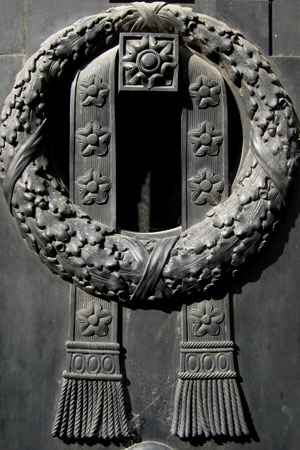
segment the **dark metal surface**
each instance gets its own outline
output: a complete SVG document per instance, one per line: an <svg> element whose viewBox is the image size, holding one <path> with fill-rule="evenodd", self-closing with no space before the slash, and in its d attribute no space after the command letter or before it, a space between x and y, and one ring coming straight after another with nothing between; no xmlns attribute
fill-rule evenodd
<svg viewBox="0 0 300 450"><path fill-rule="evenodd" d="M244 444L241 440L224 442L222 448L237 448L261 449L269 448L297 450L299 439L299 365L295 357L299 352L299 331L298 276L300 261L297 251L299 225L297 221L299 185L297 183L288 200L289 209L271 245L261 253L256 260L250 260L239 279L232 285L231 292L235 328L234 336L239 348L239 368L243 378L242 386L251 414L251 434ZM61 371L64 364L64 343L68 327L67 318L68 287L66 283L48 273L33 254L26 248L10 218L4 202L1 209L1 251L4 256L1 261L1 320L2 358L1 433L4 448L11 450L18 448L51 450L67 448L70 443L51 439L49 427L53 419ZM129 388L136 424L144 439L164 442L174 449L190 448L191 444L169 436L172 409L170 391L174 387L176 371L179 366L177 351L180 339L179 314L159 311L133 311L125 309L123 313L123 344L129 354L126 362L128 379L133 380ZM49 13L63 26L69 23L69 10L80 17L91 13L89 6L80 4L75 12L74 4L56 10L48 3L28 1L29 22L38 24L28 32L27 41L33 42L33 51L41 41L41 23L47 23L42 32L46 38L50 33L51 23L44 18ZM298 62L291 58L276 58L272 64L299 111L297 95L297 78L293 75ZM256 34L257 22L249 20L249 8L254 2L245 1L231 2L237 4L240 12L237 18L232 17L230 25L240 28L240 18L244 17L244 33L248 32L257 46L264 46L261 36L269 33L261 26ZM225 8L226 2L197 2L196 7L209 14L214 3L218 15L218 6ZM218 443L206 442L204 448L216 448ZM2 65L13 58L1 56L0 61ZM107 8L96 3L93 12ZM262 22L269 23L262 9ZM8 91L4 83L2 98ZM72 448L82 448L82 445L72 444ZM60 27L55 22L53 31Z"/></svg>

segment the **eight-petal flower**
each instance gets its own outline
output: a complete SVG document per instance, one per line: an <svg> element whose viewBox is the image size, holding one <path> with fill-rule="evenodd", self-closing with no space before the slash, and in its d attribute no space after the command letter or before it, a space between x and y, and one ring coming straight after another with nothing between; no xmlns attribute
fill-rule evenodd
<svg viewBox="0 0 300 450"><path fill-rule="evenodd" d="M214 80L210 80L206 75L201 75L196 78L196 82L192 83L189 87L189 92L195 103L198 108L204 108L208 106L217 106L219 103L219 94L222 87Z"/></svg>
<svg viewBox="0 0 300 450"><path fill-rule="evenodd" d="M188 312L188 318L193 324L193 331L195 336L202 336L208 334L214 336L219 334L220 328L218 324L222 322L224 318L224 313L218 308L214 308L212 302L205 300L200 303L197 309L193 309Z"/></svg>
<svg viewBox="0 0 300 450"><path fill-rule="evenodd" d="M76 138L81 146L82 156L88 156L94 153L99 156L104 156L107 152L110 139L110 132L106 129L101 126L97 121L92 120L87 123L85 127L79 128L76 132Z"/></svg>
<svg viewBox="0 0 300 450"><path fill-rule="evenodd" d="M88 304L87 308L82 308L76 312L76 317L80 324L80 329L83 336L89 336L96 335L100 337L106 336L109 330L108 326L111 322L113 317L111 311L104 309L100 303L96 301L93 301Z"/></svg>
<svg viewBox="0 0 300 450"><path fill-rule="evenodd" d="M220 202L221 198L221 193L224 187L224 184L220 176L216 175L209 169L204 168L199 171L197 175L192 177L188 179L189 186L192 192L192 199L196 205L202 205L207 203L212 206L216 206Z"/></svg>
<svg viewBox="0 0 300 450"><path fill-rule="evenodd" d="M223 140L222 132L214 129L213 125L209 121L205 121L201 122L198 128L188 132L188 136L191 143L193 147L193 150L196 156L202 156L206 154L212 156L217 155L219 151L219 147Z"/></svg>
<svg viewBox="0 0 300 450"><path fill-rule="evenodd" d="M107 176L102 176L99 170L91 168L82 176L78 177L75 183L82 197L82 204L91 204L95 202L98 204L104 204L107 200L108 196L108 192L111 187L111 181Z"/></svg>
<svg viewBox="0 0 300 450"><path fill-rule="evenodd" d="M96 75L92 74L86 81L81 81L79 84L79 88L81 95L82 102L83 106L94 105L98 107L102 107L105 104L106 98L109 93L110 87L105 83L101 81L103 80Z"/></svg>
<svg viewBox="0 0 300 450"><path fill-rule="evenodd" d="M139 86L144 86L144 88L149 89L156 85L163 86L172 86L174 70L177 66L177 62L173 53L174 45L170 40L160 40L151 35L147 34L140 40L131 40L126 43L126 52L121 61L121 65L125 71L125 75L126 85Z"/></svg>

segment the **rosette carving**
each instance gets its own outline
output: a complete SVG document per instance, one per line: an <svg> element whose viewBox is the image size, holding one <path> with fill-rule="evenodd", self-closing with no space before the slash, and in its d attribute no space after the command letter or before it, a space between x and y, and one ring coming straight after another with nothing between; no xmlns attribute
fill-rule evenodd
<svg viewBox="0 0 300 450"><path fill-rule="evenodd" d="M214 129L213 125L209 121L205 121L200 123L198 128L188 132L189 141L191 142L193 150L196 156L205 156L203 155L216 156L219 152L219 148L223 140L223 136L221 132Z"/></svg>
<svg viewBox="0 0 300 450"><path fill-rule="evenodd" d="M113 317L111 311L104 309L100 303L96 301L93 301L88 304L87 308L82 308L76 312L76 317L80 325L80 329L83 336L91 336L95 335L99 337L107 336L109 330L108 326L111 322Z"/></svg>
<svg viewBox="0 0 300 450"><path fill-rule="evenodd" d="M81 81L78 86L80 91L83 106L88 106L93 105L98 107L102 107L104 105L110 89L108 85L102 81L103 80L93 73L86 81Z"/></svg>
<svg viewBox="0 0 300 450"><path fill-rule="evenodd" d="M107 176L102 176L99 170L90 168L83 176L78 177L75 183L81 195L82 199L82 203L87 205L92 203L103 204L107 201L108 197L108 193L111 188L111 181Z"/></svg>
<svg viewBox="0 0 300 450"><path fill-rule="evenodd" d="M178 64L175 54L175 40L166 36L164 39L147 34L140 39L128 38L124 38L125 53L121 60L121 67L125 73L125 80L124 87L129 86L142 86L146 89L149 90L156 86L171 86L174 82L174 71ZM122 83L120 88L123 88Z"/></svg>
<svg viewBox="0 0 300 450"><path fill-rule="evenodd" d="M206 75L202 75L197 77L196 81L189 86L189 91L192 98L196 106L200 109L204 108L208 106L217 106L220 100L219 95L221 90L221 86L214 80L210 80Z"/></svg>
<svg viewBox="0 0 300 450"><path fill-rule="evenodd" d="M106 129L101 126L96 120L92 120L87 123L85 127L79 128L76 132L76 139L80 145L83 156L89 156L95 154L99 156L103 156L107 153L108 149L108 145L110 140L110 132Z"/></svg>
<svg viewBox="0 0 300 450"><path fill-rule="evenodd" d="M189 178L188 183L190 188L192 192L192 198L193 202L197 205L202 205L207 203L212 206L216 206L220 202L221 198L221 194L224 187L224 183L220 176L216 175L209 169L201 169L196 176Z"/></svg>
<svg viewBox="0 0 300 450"><path fill-rule="evenodd" d="M219 334L220 330L219 324L223 321L224 317L224 313L220 309L213 306L212 302L208 301L201 301L198 306L197 309L193 309L188 312L188 318L193 324L193 331L195 336L203 336L207 334L214 336Z"/></svg>

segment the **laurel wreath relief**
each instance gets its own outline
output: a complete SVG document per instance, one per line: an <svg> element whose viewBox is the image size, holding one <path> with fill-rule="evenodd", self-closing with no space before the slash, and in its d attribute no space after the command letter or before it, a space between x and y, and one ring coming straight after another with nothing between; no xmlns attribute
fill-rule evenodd
<svg viewBox="0 0 300 450"><path fill-rule="evenodd" d="M266 60L259 51L240 34L215 19L195 13L189 8L157 2L152 4L139 3L110 9L106 12L82 19L47 39L18 74L12 91L6 100L1 119L1 145L0 167L6 199L25 239L52 271L88 292L108 299L129 300L138 289L149 257L147 249L136 239L123 236L104 225L93 220L71 202L49 162L46 145L43 138L51 121L47 114L47 99L54 85L64 79L64 74L75 73L84 63L117 44L119 32L141 31L178 33L182 47L186 46L217 64L229 84L236 87L248 116L250 127L250 142L245 151L230 197L211 209L204 220L179 235L165 253L164 264L157 265L158 274L149 296L158 294L162 281L171 295L192 293L207 289L218 281L223 274L241 265L249 255L261 249L280 217L293 176L293 168L298 155L297 138L299 127L291 102ZM157 247L160 240L154 240Z"/></svg>

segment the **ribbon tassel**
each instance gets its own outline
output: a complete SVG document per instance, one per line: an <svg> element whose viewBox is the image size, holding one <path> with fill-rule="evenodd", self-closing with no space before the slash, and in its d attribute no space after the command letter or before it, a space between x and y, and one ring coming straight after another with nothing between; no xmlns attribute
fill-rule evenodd
<svg viewBox="0 0 300 450"><path fill-rule="evenodd" d="M126 405L126 397L123 377L119 372L119 343L100 343L72 342L68 341L67 346L71 370L63 372L63 381L55 420L52 431L52 435L64 439L73 439L78 440L88 438L115 439L130 436L129 420Z"/></svg>
<svg viewBox="0 0 300 450"><path fill-rule="evenodd" d="M182 438L189 438L203 435L207 438L222 435L233 437L236 436L247 435L249 431L245 420L236 373L233 369L233 341L208 341L206 342L185 342L181 344L181 352L184 366L187 371L179 373L175 396L173 419L171 433Z"/></svg>

